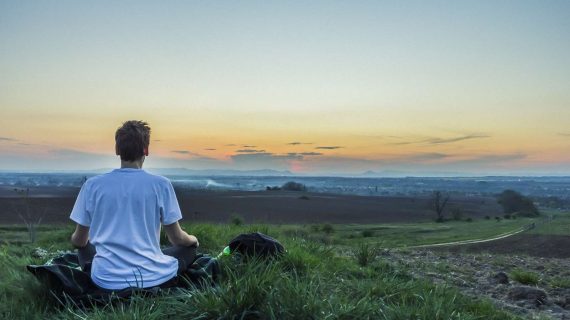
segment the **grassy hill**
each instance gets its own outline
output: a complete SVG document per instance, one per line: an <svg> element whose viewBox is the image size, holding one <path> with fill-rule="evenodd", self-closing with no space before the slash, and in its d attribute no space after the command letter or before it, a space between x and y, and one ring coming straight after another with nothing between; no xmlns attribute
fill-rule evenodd
<svg viewBox="0 0 570 320"><path fill-rule="evenodd" d="M46 262L31 256L34 248L39 246L51 252L71 249L68 239L73 228L44 226L40 229L38 242L33 245L25 242L25 231L22 227L6 226L0 229L0 279L0 319L173 319L186 318L209 319L517 319L514 315L497 310L490 302L463 296L454 289L410 276L409 266L384 259L371 237L347 237L348 230L355 234L361 233L363 226L343 226L311 225L301 226L188 224L183 227L200 238L202 252L216 254L236 235L246 232L259 231L275 237L283 243L288 253L277 261L240 263L229 257L222 260L223 278L217 288L176 292L155 298L134 297L126 302L85 310L55 301L25 269L25 265Z"/></svg>

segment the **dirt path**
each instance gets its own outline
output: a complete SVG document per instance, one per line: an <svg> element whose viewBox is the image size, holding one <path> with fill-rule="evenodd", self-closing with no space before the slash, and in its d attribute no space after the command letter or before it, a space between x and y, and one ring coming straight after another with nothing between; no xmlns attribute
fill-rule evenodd
<svg viewBox="0 0 570 320"><path fill-rule="evenodd" d="M442 243L434 244L421 245L408 247L406 248L426 248L446 246L460 245L481 243L494 241L506 238L529 230L528 226L524 226L524 227L505 233L499 235L492 238L482 239L475 239L458 241Z"/></svg>

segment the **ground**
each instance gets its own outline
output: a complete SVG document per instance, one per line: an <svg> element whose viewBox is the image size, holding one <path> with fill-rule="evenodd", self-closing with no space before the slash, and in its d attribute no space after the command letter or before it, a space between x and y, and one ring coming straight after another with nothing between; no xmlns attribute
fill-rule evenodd
<svg viewBox="0 0 570 320"><path fill-rule="evenodd" d="M427 218L403 222L401 212L397 219L366 224L324 223L251 224L247 219L228 219L223 223L184 223L183 227L200 238L202 252L216 255L236 234L257 231L273 236L283 243L288 252L280 259L269 263L239 263L230 258L223 261L223 279L218 288L187 291L151 298L136 297L122 303L86 310L54 301L46 290L25 270L24 265L44 263L46 259L35 256L38 246L50 254L70 250L69 237L73 229L72 224L43 224L38 230L38 240L33 244L29 242L27 230L23 225L0 225L0 318L21 319L157 319L172 318L231 319L298 319L302 318L337 319L566 319L570 309L568 261L570 213L547 211L541 217L533 219L484 219L484 212L465 217L472 219L436 223ZM538 227L519 235L497 241L464 246L449 246L415 249L417 245L437 244L473 239L484 239L518 229L532 223ZM529 289L541 296L539 300L532 296L518 297L512 291ZM282 196L275 194L270 196L303 203L314 201ZM503 271L509 283L498 283L496 278ZM537 245L536 239L543 239L545 243ZM554 238L555 246L547 246Z"/></svg>

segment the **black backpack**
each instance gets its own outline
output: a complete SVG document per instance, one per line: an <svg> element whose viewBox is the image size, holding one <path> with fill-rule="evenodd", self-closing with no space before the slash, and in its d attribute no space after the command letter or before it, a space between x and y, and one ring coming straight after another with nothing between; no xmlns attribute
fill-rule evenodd
<svg viewBox="0 0 570 320"><path fill-rule="evenodd" d="M259 232L254 232L256 233L241 234L230 241L229 246L232 253L237 252L247 256L252 256L269 257L282 255L285 251L284 247L275 239Z"/></svg>

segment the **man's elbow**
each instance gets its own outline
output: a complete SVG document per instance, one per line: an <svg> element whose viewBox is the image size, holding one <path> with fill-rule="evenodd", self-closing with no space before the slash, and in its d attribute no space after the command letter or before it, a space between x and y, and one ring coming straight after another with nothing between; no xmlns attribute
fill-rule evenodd
<svg viewBox="0 0 570 320"><path fill-rule="evenodd" d="M77 236L74 232L71 236L70 240L72 244L75 248L82 248L86 246L87 245L88 239L82 238Z"/></svg>

